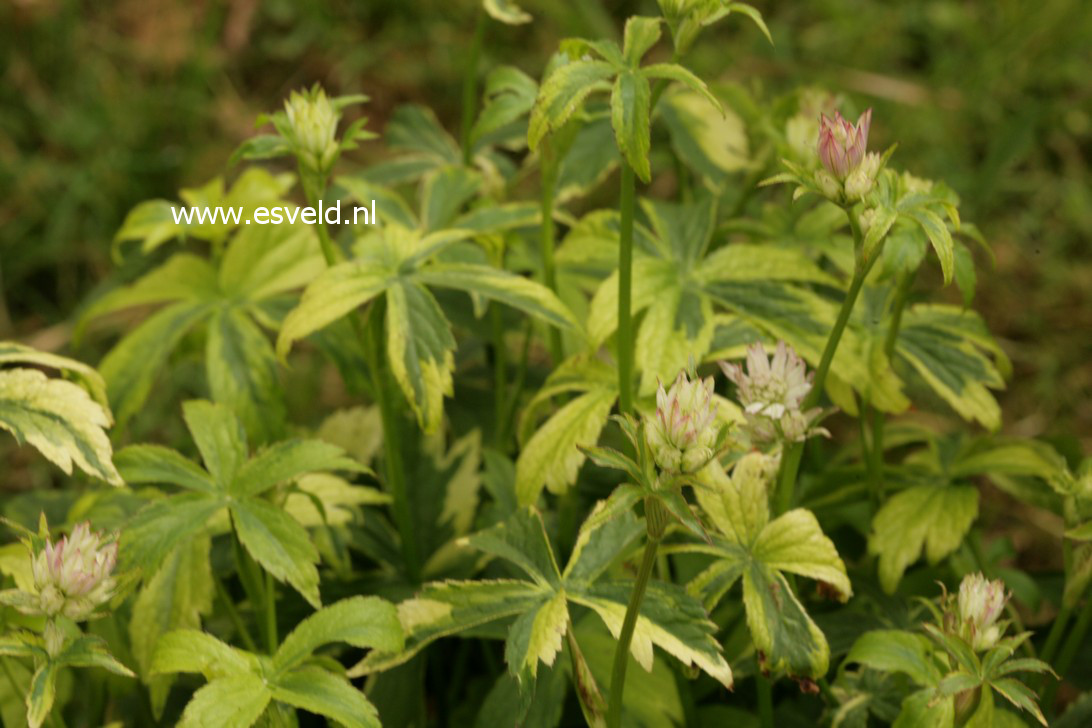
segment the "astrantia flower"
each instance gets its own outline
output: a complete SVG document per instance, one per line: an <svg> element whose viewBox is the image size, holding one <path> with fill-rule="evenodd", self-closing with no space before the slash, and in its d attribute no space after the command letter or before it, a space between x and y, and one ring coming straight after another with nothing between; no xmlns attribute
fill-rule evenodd
<svg viewBox="0 0 1092 728"><path fill-rule="evenodd" d="M722 361L720 365L729 380L736 384L740 401L746 412L780 418L787 410L797 409L811 388L811 378L806 371L805 362L782 340L777 346L772 360L768 360L764 346L760 343L751 344L747 352L747 373L741 366Z"/></svg>
<svg viewBox="0 0 1092 728"><path fill-rule="evenodd" d="M995 645L1000 638L1003 630L1001 625L995 624L1003 611L1008 598L1005 592L1004 582L997 580L990 581L979 573L966 575L961 583L958 596L958 610L959 632L972 646L976 651L986 650Z"/></svg>
<svg viewBox="0 0 1092 728"><path fill-rule="evenodd" d="M292 142L297 152L309 166L316 170L322 170L331 165L338 152L336 137L339 114L323 89L317 87L301 92L292 92L289 99L285 102L285 110Z"/></svg>
<svg viewBox="0 0 1092 728"><path fill-rule="evenodd" d="M727 378L737 386L737 394L747 419L752 440L760 443L783 439L790 442L801 441L814 434L827 434L822 428L813 428L812 424L821 411L816 408L803 413L800 408L811 387L811 377L804 362L793 349L780 341L771 360L760 342L748 348L746 373L741 366L726 362L719 363Z"/></svg>
<svg viewBox="0 0 1092 728"><path fill-rule="evenodd" d="M32 567L35 587L38 593L38 604L35 612L50 616L62 615L76 621L86 619L98 607L112 597L115 584L111 574L116 564L118 548L116 539L90 530L90 525L85 522L76 526L70 535L57 542L47 541L44 548L34 556Z"/></svg>
<svg viewBox="0 0 1092 728"><path fill-rule="evenodd" d="M871 119L871 109L867 109L861 116L855 126L836 111L832 119L823 114L820 121L820 128L817 148L820 160L825 168L840 181L845 181L848 175L860 165L865 156Z"/></svg>
<svg viewBox="0 0 1092 728"><path fill-rule="evenodd" d="M656 463L663 470L669 472L692 472L700 468L713 457L720 429L716 419L716 405L713 399L713 378L690 380L685 372L680 372L670 390L665 391L661 383L657 393L657 409L655 414L646 418L646 437Z"/></svg>

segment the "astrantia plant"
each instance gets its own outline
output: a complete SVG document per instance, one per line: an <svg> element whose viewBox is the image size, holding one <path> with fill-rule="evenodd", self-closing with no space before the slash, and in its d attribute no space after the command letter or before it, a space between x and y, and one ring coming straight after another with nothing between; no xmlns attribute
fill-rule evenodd
<svg viewBox="0 0 1092 728"><path fill-rule="evenodd" d="M384 110L382 135L349 118L366 96L335 96L319 85L289 92L209 183L178 191L186 207L237 206L244 218L177 222L167 199L138 204L108 246L120 268L77 313L77 340L103 355L97 367L15 343L0 344L0 422L33 472L2 510L23 542L0 547L0 715L5 725L174 725L224 728L312 725L642 725L1011 726L1056 715L1092 626L1092 460L1080 461L1073 447L998 435L1004 417L995 396L1013 367L972 306L978 277L970 243L986 244L944 182L918 177L914 160L875 145L891 133L889 107L809 88L774 97L756 78L737 84L701 78L686 62L722 20L743 17L772 38L756 8L723 0L660 0L661 17L629 17L612 37L565 38L543 68L485 67L493 37L544 22L507 0L469 4L476 30L467 54L458 131L422 104ZM1037 552L1061 574L1028 573L996 512L1015 501L1055 532L1056 554L1036 534ZM254 208L367 205L368 223L247 224ZM1068 725L1090 725L1088 697L1076 699ZM940 300L931 283L959 286Z"/></svg>

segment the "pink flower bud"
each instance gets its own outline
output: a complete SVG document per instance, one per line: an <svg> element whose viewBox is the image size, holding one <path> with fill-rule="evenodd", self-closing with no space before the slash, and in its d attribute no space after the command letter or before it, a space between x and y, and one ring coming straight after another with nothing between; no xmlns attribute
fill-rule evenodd
<svg viewBox="0 0 1092 728"><path fill-rule="evenodd" d="M844 118L836 111L833 119L828 118L825 114L821 115L819 136L817 149L820 160L825 168L840 181L844 181L849 174L859 166L865 155L871 119L871 108L863 113L855 126Z"/></svg>
<svg viewBox="0 0 1092 728"><path fill-rule="evenodd" d="M713 378L690 380L684 372L680 372L670 390L665 390L661 383L657 393L657 410L654 416L646 418L646 437L656 463L662 470L670 472L692 472L701 467L712 458L720 429L716 420L716 405L713 399Z"/></svg>

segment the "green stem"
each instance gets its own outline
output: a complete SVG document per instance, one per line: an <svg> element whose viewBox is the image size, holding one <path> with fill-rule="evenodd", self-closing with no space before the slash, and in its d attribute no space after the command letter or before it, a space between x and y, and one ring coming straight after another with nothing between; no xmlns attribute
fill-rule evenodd
<svg viewBox="0 0 1092 728"><path fill-rule="evenodd" d="M260 624L263 620L268 622L270 606L269 600L265 593L266 589L260 566L251 558L239 540L237 532L233 528L232 535L232 544L239 578L247 595L256 623ZM272 647L269 654L273 654Z"/></svg>
<svg viewBox="0 0 1092 728"><path fill-rule="evenodd" d="M659 540L650 538L646 543L642 560L625 615L614 658L610 688L607 718L607 728L620 728L624 690L629 651L640 607L655 563Z"/></svg>
<svg viewBox="0 0 1092 728"><path fill-rule="evenodd" d="M547 287L556 294L557 288L555 254L555 233L553 216L558 168L558 161L551 141L548 137L543 142L541 149L541 182L540 201L541 227L541 251L544 282ZM560 331L555 327L549 327L548 344L552 360L555 366L564 358Z"/></svg>
<svg viewBox="0 0 1092 728"><path fill-rule="evenodd" d="M524 334L522 347L514 381L507 400L508 406L505 418L506 431L511 432L515 422L521 394L525 384L529 360L530 348L533 338L533 324L529 318L524 325ZM508 438L503 449L506 453L510 438Z"/></svg>
<svg viewBox="0 0 1092 728"><path fill-rule="evenodd" d="M365 354L373 379L373 385L380 413L384 436L384 459L386 468L387 484L392 496L392 508L401 539L407 575L411 581L418 582L420 575L419 562L411 512L408 501L399 427L392 388L387 386L385 369L379 353L382 349L384 338L384 325L380 301L376 301L369 310L368 325L371 336L365 340Z"/></svg>
<svg viewBox="0 0 1092 728"><path fill-rule="evenodd" d="M213 578L217 593L230 619L246 648L250 651L256 653L259 651L257 645L247 629L234 603L221 578L214 573Z"/></svg>
<svg viewBox="0 0 1092 728"><path fill-rule="evenodd" d="M758 708L760 723L761 728L774 728L772 693L772 681L764 675L759 672L756 676L756 688Z"/></svg>
<svg viewBox="0 0 1092 728"><path fill-rule="evenodd" d="M831 364L864 282L879 256L880 248L875 251L870 259L862 259L863 238L857 216L851 207L846 209L853 235L856 254L854 272L851 282L825 346L809 392L802 404L801 409L806 410L816 407L820 401ZM805 443L796 443L786 452L780 472L775 502L777 515L786 512L793 503L795 483Z"/></svg>
<svg viewBox="0 0 1092 728"><path fill-rule="evenodd" d="M1043 695L1042 706L1049 714L1053 712L1052 708L1057 691L1076 655L1078 650L1085 646L1084 642L1092 622L1092 598L1088 598L1077 620L1067 638L1058 659L1055 671L1059 677L1056 681L1048 679L1048 683Z"/></svg>
<svg viewBox="0 0 1092 728"><path fill-rule="evenodd" d="M871 441L869 467L869 476L874 511L883 503L885 485L883 469L884 463L883 441L886 418L882 412L867 405L862 408L862 417L867 416L871 423ZM903 314L914 278L914 270L900 274L892 306L891 320L884 341L884 352L889 365L894 353ZM1030 642L1025 642L1025 646L1030 646Z"/></svg>
<svg viewBox="0 0 1092 728"><path fill-rule="evenodd" d="M419 573L416 547L406 494L404 468L400 446L396 405L391 390L385 385L381 354L384 344L382 315L374 313L380 302L376 301L369 310L368 323L363 322L357 315L350 315L349 319L355 334L361 345L372 379L374 397L380 409L384 438L384 457L386 481L392 496L392 507L402 542L406 571L411 580L418 581ZM322 221L317 225L321 248L328 267L336 265L339 261L338 251ZM324 188L307 193L308 202L312 207L316 207L324 192Z"/></svg>
<svg viewBox="0 0 1092 728"><path fill-rule="evenodd" d="M876 415L871 406L869 400L862 398L858 417L863 456L868 476L870 504L874 514L882 500L883 483L882 478L882 454L878 449L879 445L876 438ZM870 421L872 426L870 433L869 428Z"/></svg>
<svg viewBox="0 0 1092 728"><path fill-rule="evenodd" d="M1066 628L1072 615L1072 608L1068 606L1063 606L1056 616L1053 622L1046 641L1040 655L1040 659L1049 664L1052 662L1060 644Z"/></svg>
<svg viewBox="0 0 1092 728"><path fill-rule="evenodd" d="M270 655L275 654L279 643L278 637L276 603L276 592L274 579L271 573L266 572L265 577L265 591L266 605L265 609L266 629L266 638Z"/></svg>
<svg viewBox="0 0 1092 728"><path fill-rule="evenodd" d="M475 28L466 67L464 71L462 94L461 144L464 164L470 166L472 159L472 152L470 139L476 108L478 69L486 25L486 13L479 7L477 12Z"/></svg>
<svg viewBox="0 0 1092 728"><path fill-rule="evenodd" d="M490 308L490 315L493 341L494 387L495 409L494 441L497 448L502 451L507 438L506 425L507 406L506 402L507 370L507 351L504 338L504 330L501 310L497 303L491 303Z"/></svg>
<svg viewBox="0 0 1092 728"><path fill-rule="evenodd" d="M635 178L633 169L627 162L623 161L621 168L619 277L618 290L618 324L617 339L619 378L619 411L624 414L633 412L633 375L634 343L631 304L633 228L635 193Z"/></svg>

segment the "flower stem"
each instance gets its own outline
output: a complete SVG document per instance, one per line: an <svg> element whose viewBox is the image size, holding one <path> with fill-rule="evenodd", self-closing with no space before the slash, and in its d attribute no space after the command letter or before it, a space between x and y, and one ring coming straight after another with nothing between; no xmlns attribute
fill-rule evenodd
<svg viewBox="0 0 1092 728"><path fill-rule="evenodd" d="M463 160L465 165L469 166L472 160L472 151L470 143L470 136L476 108L478 69L486 25L486 14L480 6L477 11L475 29L464 73L462 91L462 112L460 141L463 152Z"/></svg>
<svg viewBox="0 0 1092 728"><path fill-rule="evenodd" d="M642 561L626 612L613 663L607 720L607 728L620 728L623 698L629 651L640 607L655 563L659 540L650 539L646 542Z"/></svg>
<svg viewBox="0 0 1092 728"><path fill-rule="evenodd" d="M871 421L871 446L869 452L868 466L873 506L874 511L883 503L885 485L883 472L884 460L883 439L886 419L883 413L866 403L862 408L861 416ZM892 306L891 319L884 341L884 353L889 365L894 353L903 314L914 278L914 270L900 274Z"/></svg>
<svg viewBox="0 0 1092 728"><path fill-rule="evenodd" d="M633 168L624 160L621 166L619 275L618 292L618 323L617 340L619 379L619 411L624 414L633 411L633 392L634 336L631 311L633 226L635 193L635 177Z"/></svg>
<svg viewBox="0 0 1092 728"><path fill-rule="evenodd" d="M666 526L667 514L661 503L653 498L646 498L645 503L647 539L641 563L626 612L616 648L612 671L607 717L607 728L620 728L625 680L630 648L642 601L655 564L658 547Z"/></svg>
<svg viewBox="0 0 1092 728"><path fill-rule="evenodd" d="M756 675L756 688L758 708L760 724L761 728L774 728L772 693L772 680L758 672Z"/></svg>
<svg viewBox="0 0 1092 728"><path fill-rule="evenodd" d="M543 143L541 149L540 178L541 250L544 284L556 294L557 290L555 255L555 233L553 216L558 170L558 160L551 141L548 137ZM560 331L555 327L549 327L548 342L550 354L555 365L563 359L562 341Z"/></svg>
<svg viewBox="0 0 1092 728"><path fill-rule="evenodd" d="M834 325L826 343L809 392L803 401L801 409L806 410L817 406L822 396L826 379L834 357L864 282L880 254L879 247L867 261L862 257L863 237L856 214L850 207L846 211L853 235L856 258L854 273ZM796 443L786 452L780 471L774 509L778 515L787 511L793 503L795 483L803 451L804 443Z"/></svg>

